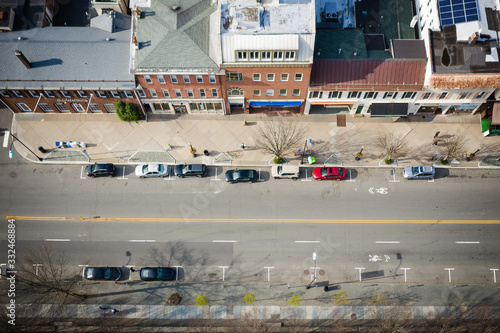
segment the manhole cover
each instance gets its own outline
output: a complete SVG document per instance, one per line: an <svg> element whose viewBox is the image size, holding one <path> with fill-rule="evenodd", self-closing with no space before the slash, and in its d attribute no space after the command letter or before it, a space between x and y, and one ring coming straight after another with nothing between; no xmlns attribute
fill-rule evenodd
<svg viewBox="0 0 500 333"><path fill-rule="evenodd" d="M17 173L15 172L11 172L10 175L11 178L16 178L17 177Z"/></svg>
<svg viewBox="0 0 500 333"><path fill-rule="evenodd" d="M308 270L304 270L304 275L309 275L310 273L310 271Z"/></svg>
<svg viewBox="0 0 500 333"><path fill-rule="evenodd" d="M323 270L319 270L319 275L321 275L321 276L325 274L325 271Z"/></svg>

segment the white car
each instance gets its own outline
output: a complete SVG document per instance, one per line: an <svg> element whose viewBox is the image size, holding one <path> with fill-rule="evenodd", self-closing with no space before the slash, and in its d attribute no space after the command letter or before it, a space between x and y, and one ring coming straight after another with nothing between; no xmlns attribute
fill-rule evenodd
<svg viewBox="0 0 500 333"><path fill-rule="evenodd" d="M435 168L432 166L416 166L414 167L405 167L403 171L403 175L405 179L434 179L435 175Z"/></svg>
<svg viewBox="0 0 500 333"><path fill-rule="evenodd" d="M149 164L142 164L137 166L135 170L136 177L137 176L141 178L160 177L167 177L169 174L168 169L168 165L164 164L160 164L153 163Z"/></svg>
<svg viewBox="0 0 500 333"><path fill-rule="evenodd" d="M275 179L286 178L290 178L294 180L298 179L300 175L300 170L299 166L295 165L290 165L284 164L286 165L280 164L282 165L277 165L273 166L271 170L271 174Z"/></svg>

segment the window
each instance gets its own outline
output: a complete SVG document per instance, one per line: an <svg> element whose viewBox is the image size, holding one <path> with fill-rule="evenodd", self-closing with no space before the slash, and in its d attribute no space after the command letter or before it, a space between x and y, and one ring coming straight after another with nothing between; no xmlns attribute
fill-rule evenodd
<svg viewBox="0 0 500 333"><path fill-rule="evenodd" d="M265 51L267 52L261 52L261 60L268 61L272 60L271 59L271 52L269 51Z"/></svg>
<svg viewBox="0 0 500 333"><path fill-rule="evenodd" d="M287 94L287 90L285 89L280 89L279 92L279 96L286 96Z"/></svg>
<svg viewBox="0 0 500 333"><path fill-rule="evenodd" d="M242 89L240 88L234 87L229 89L228 90L228 96L243 96L244 94Z"/></svg>
<svg viewBox="0 0 500 333"><path fill-rule="evenodd" d="M295 52L293 51L286 51L285 54L285 60L295 60Z"/></svg>
<svg viewBox="0 0 500 333"><path fill-rule="evenodd" d="M160 84L164 84L165 82L165 80L163 76L161 75L157 75L157 79Z"/></svg>
<svg viewBox="0 0 500 333"><path fill-rule="evenodd" d="M405 92L404 94L403 92L402 98L405 99L409 99L413 98L416 94L416 92Z"/></svg>
<svg viewBox="0 0 500 333"><path fill-rule="evenodd" d="M478 99L484 98L482 97L484 96L486 92L482 92L478 94L477 94L475 98Z"/></svg>
<svg viewBox="0 0 500 333"><path fill-rule="evenodd" d="M71 93L71 92L63 90L61 90L60 93L64 98L71 98L73 97Z"/></svg>
<svg viewBox="0 0 500 333"><path fill-rule="evenodd" d="M150 94L152 98L156 98L158 97L157 94L156 90L154 89L148 89L149 93Z"/></svg>
<svg viewBox="0 0 500 333"><path fill-rule="evenodd" d="M255 89L254 91L253 89L253 96L260 96L260 90L259 89Z"/></svg>
<svg viewBox="0 0 500 333"><path fill-rule="evenodd" d="M117 91L110 91L111 96L114 98L121 98L120 93Z"/></svg>
<svg viewBox="0 0 500 333"><path fill-rule="evenodd" d="M274 51L273 54L273 61L278 61L283 60L283 52L281 51Z"/></svg>
<svg viewBox="0 0 500 333"><path fill-rule="evenodd" d="M40 95L37 91L33 90L29 90L28 93L32 96L30 97L34 97L36 98L40 97Z"/></svg>
<svg viewBox="0 0 500 333"><path fill-rule="evenodd" d="M242 81L242 74L237 72L227 72L226 75L226 81Z"/></svg>
<svg viewBox="0 0 500 333"><path fill-rule="evenodd" d="M342 92L334 91L330 91L328 94L328 98L341 98Z"/></svg>
<svg viewBox="0 0 500 333"><path fill-rule="evenodd" d="M302 73L296 73L295 75L295 79L293 80L298 81L302 81L303 75Z"/></svg>
<svg viewBox="0 0 500 333"><path fill-rule="evenodd" d="M373 92L366 92L364 95L364 97L365 99L369 99L376 98L378 94L379 93Z"/></svg>
<svg viewBox="0 0 500 333"><path fill-rule="evenodd" d="M258 61L259 59L259 52L254 51L250 51L252 52L249 52L249 60L252 61Z"/></svg>
<svg viewBox="0 0 500 333"><path fill-rule="evenodd" d="M206 93L205 89L199 89L199 91L200 97L204 98L206 97Z"/></svg>
<svg viewBox="0 0 500 333"><path fill-rule="evenodd" d="M216 83L216 80L215 75L209 75L209 83Z"/></svg>
<svg viewBox="0 0 500 333"><path fill-rule="evenodd" d="M267 81L274 81L274 73L267 73Z"/></svg>
<svg viewBox="0 0 500 333"><path fill-rule="evenodd" d="M75 111L75 112L80 113L85 112L85 110L83 106L81 104L77 103L71 103L71 105Z"/></svg>
<svg viewBox="0 0 500 333"><path fill-rule="evenodd" d="M198 84L202 84L203 82L203 76L199 75L196 75L196 79Z"/></svg>
<svg viewBox="0 0 500 333"><path fill-rule="evenodd" d="M146 98L146 95L143 89L137 89L137 94L138 92L139 97L144 98Z"/></svg>
<svg viewBox="0 0 500 333"><path fill-rule="evenodd" d="M260 79L260 73L253 73L253 81L260 81L261 77Z"/></svg>
<svg viewBox="0 0 500 333"><path fill-rule="evenodd" d="M348 93L348 98L358 98L360 96L361 92L356 91L352 91Z"/></svg>
<svg viewBox="0 0 500 333"><path fill-rule="evenodd" d="M174 89L175 96L178 98L181 98L182 96L181 90L179 89Z"/></svg>
<svg viewBox="0 0 500 333"><path fill-rule="evenodd" d="M107 92L101 91L95 91L96 96L100 98L106 98L108 97L106 93Z"/></svg>
<svg viewBox="0 0 500 333"><path fill-rule="evenodd" d="M218 93L217 89L211 89L212 98L213 97L218 97Z"/></svg>
<svg viewBox="0 0 500 333"><path fill-rule="evenodd" d="M190 79L189 75L183 75L183 80L185 84L190 84Z"/></svg>
<svg viewBox="0 0 500 333"><path fill-rule="evenodd" d="M15 97L19 97L21 98L25 97L20 90L14 90L12 91L15 96Z"/></svg>
<svg viewBox="0 0 500 333"><path fill-rule="evenodd" d="M54 104L58 110L62 113L69 113L70 111L66 105L65 103L54 103Z"/></svg>
<svg viewBox="0 0 500 333"><path fill-rule="evenodd" d="M431 95L432 94L428 92L426 93L422 96L422 99L429 99Z"/></svg>
<svg viewBox="0 0 500 333"><path fill-rule="evenodd" d="M300 94L300 89L293 89L292 94L294 96L299 96Z"/></svg>
<svg viewBox="0 0 500 333"><path fill-rule="evenodd" d="M104 106L106 110L110 113L115 113L116 111L116 107L115 103L104 103Z"/></svg>
<svg viewBox="0 0 500 333"><path fill-rule="evenodd" d="M274 94L274 90L272 89L267 89L266 92L266 96L273 96Z"/></svg>
<svg viewBox="0 0 500 333"><path fill-rule="evenodd" d="M240 61L244 61L248 60L247 56L247 52L245 51L237 51L237 60Z"/></svg>
<svg viewBox="0 0 500 333"><path fill-rule="evenodd" d="M98 104L94 103L90 103L89 106L89 110L90 108L91 112L96 113L100 113L103 111L99 108Z"/></svg>
<svg viewBox="0 0 500 333"><path fill-rule="evenodd" d="M187 97L191 98L194 97L193 89L186 89Z"/></svg>
<svg viewBox="0 0 500 333"><path fill-rule="evenodd" d="M6 90L0 90L0 96L2 97L6 97L6 98L10 97L10 96Z"/></svg>
<svg viewBox="0 0 500 333"><path fill-rule="evenodd" d="M281 78L280 76L281 81L288 81L289 75L288 73L281 73Z"/></svg>
<svg viewBox="0 0 500 333"><path fill-rule="evenodd" d="M323 92L317 91L311 91L309 94L309 98L322 98Z"/></svg>
<svg viewBox="0 0 500 333"><path fill-rule="evenodd" d="M54 112L53 110L48 103L40 103L38 104L41 109L45 112Z"/></svg>
<svg viewBox="0 0 500 333"><path fill-rule="evenodd" d="M465 99L468 95L469 93L467 92L463 92L465 93L460 93L458 98L461 99Z"/></svg>
<svg viewBox="0 0 500 333"><path fill-rule="evenodd" d="M170 79L172 84L176 84L178 83L177 76L175 75L170 75Z"/></svg>
<svg viewBox="0 0 500 333"><path fill-rule="evenodd" d="M56 95L54 91L44 91L45 95L49 98L56 98Z"/></svg>
<svg viewBox="0 0 500 333"><path fill-rule="evenodd" d="M167 98L170 97L169 92L167 89L162 89L162 92L163 96Z"/></svg>
<svg viewBox="0 0 500 333"><path fill-rule="evenodd" d="M386 99L392 99L390 98L394 99L397 95L397 92L385 92L383 98Z"/></svg>
<svg viewBox="0 0 500 333"><path fill-rule="evenodd" d="M22 111L25 112L31 112L31 109L24 103L23 103L18 102L14 104Z"/></svg>
<svg viewBox="0 0 500 333"><path fill-rule="evenodd" d="M447 97L448 93L446 92L444 92L440 94L438 98L439 99L445 99Z"/></svg>
<svg viewBox="0 0 500 333"><path fill-rule="evenodd" d="M145 75L143 76L146 83L148 84L152 84L152 81L150 76L149 75Z"/></svg>
<svg viewBox="0 0 500 333"><path fill-rule="evenodd" d="M134 96L132 91L124 91L125 97L128 98L133 98Z"/></svg>
<svg viewBox="0 0 500 333"><path fill-rule="evenodd" d="M82 98L88 98L89 96L86 91L77 91L78 96Z"/></svg>

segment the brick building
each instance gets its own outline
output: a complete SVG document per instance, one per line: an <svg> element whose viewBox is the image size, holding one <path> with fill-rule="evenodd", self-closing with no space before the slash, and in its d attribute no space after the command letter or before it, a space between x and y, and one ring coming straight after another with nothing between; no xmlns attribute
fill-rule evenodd
<svg viewBox="0 0 500 333"><path fill-rule="evenodd" d="M119 100L140 104L135 92L134 77L128 71L128 62L130 46L130 34L128 30L112 33L89 27L46 27L0 34L0 57L2 61L0 68L0 98L13 112L20 113L102 113L115 112L115 102Z"/></svg>

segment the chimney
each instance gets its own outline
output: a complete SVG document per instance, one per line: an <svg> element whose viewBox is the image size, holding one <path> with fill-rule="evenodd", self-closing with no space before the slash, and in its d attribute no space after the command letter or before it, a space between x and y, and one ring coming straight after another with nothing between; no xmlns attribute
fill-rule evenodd
<svg viewBox="0 0 500 333"><path fill-rule="evenodd" d="M24 55L20 50L16 50L15 53L15 54L26 67L28 69L32 68L30 63Z"/></svg>

